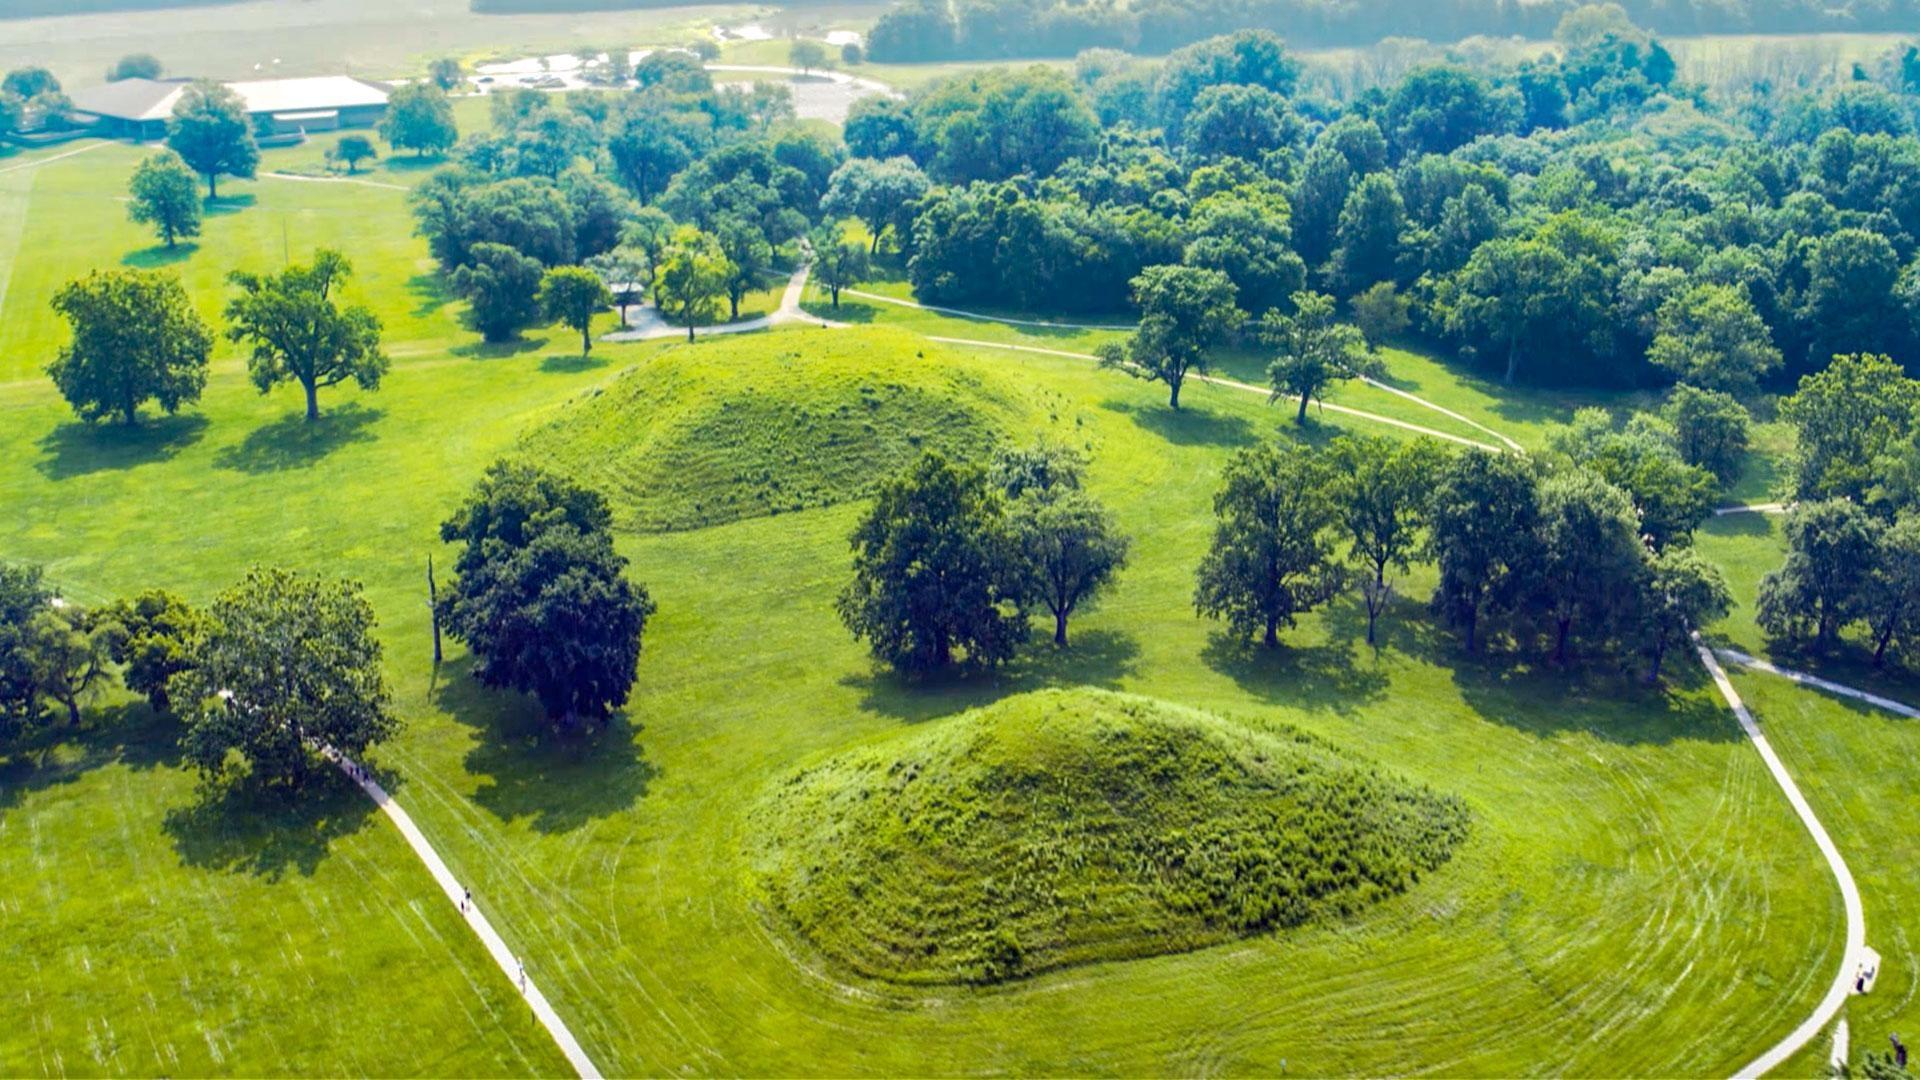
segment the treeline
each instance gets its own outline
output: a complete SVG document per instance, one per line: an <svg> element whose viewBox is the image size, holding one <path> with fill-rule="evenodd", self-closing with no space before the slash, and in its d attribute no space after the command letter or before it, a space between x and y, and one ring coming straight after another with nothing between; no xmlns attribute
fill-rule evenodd
<svg viewBox="0 0 1920 1080"><path fill-rule="evenodd" d="M1579 0L1440 0L1410 4L1399 0L1141 0L1123 5L1051 0L905 0L879 18L870 35L869 54L879 62L1062 57L1090 48L1110 48L1139 53L1162 53L1214 35L1246 29L1272 30L1303 46L1356 46L1399 37L1449 42L1479 35L1541 39L1551 37L1563 18L1580 6ZM1909 32L1920 23L1920 4L1910 0L1624 0L1620 7L1637 23L1662 34Z"/></svg>

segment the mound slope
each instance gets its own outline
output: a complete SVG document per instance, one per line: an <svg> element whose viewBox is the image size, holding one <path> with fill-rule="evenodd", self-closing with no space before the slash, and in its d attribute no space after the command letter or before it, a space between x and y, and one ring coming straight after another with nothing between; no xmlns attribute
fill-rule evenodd
<svg viewBox="0 0 1920 1080"><path fill-rule="evenodd" d="M751 859L760 900L773 922L864 977L905 984L993 983L1068 965L1188 950L1271 929L1350 914L1412 885L1445 861L1468 828L1463 804L1351 760L1328 743L1293 729L1259 730L1151 699L1076 689L1019 696L875 746L856 749L794 774L753 810Z"/></svg>
<svg viewBox="0 0 1920 1080"><path fill-rule="evenodd" d="M958 457L983 456L1027 410L1016 388L981 368L894 330L872 329L826 335L762 334L664 349L605 386L576 399L522 440L523 454L587 480L609 494L620 526L643 531L683 530L837 503L866 496L878 482L930 448Z"/></svg>

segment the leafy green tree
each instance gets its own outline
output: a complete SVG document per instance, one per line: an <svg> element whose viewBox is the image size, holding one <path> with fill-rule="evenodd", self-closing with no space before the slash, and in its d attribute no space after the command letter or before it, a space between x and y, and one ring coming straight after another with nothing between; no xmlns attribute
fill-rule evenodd
<svg viewBox="0 0 1920 1080"><path fill-rule="evenodd" d="M1170 388L1170 407L1178 410L1180 392L1187 375L1207 369L1209 351L1239 327L1245 316L1235 303L1236 290L1230 279L1220 271L1164 264L1147 268L1132 281L1132 297L1142 315L1137 331L1122 345L1106 344L1099 349L1102 366L1117 369L1135 377L1164 383Z"/></svg>
<svg viewBox="0 0 1920 1080"><path fill-rule="evenodd" d="M141 160L129 182L129 217L135 224L155 225L166 247L173 248L179 238L200 236L202 214L194 175L178 155L169 150Z"/></svg>
<svg viewBox="0 0 1920 1080"><path fill-rule="evenodd" d="M1518 95L1508 96L1496 93L1482 74L1454 65L1433 65L1417 69L1402 80L1390 96L1380 122L1388 140L1402 156L1415 157L1425 154L1448 154L1479 137L1509 131L1518 122Z"/></svg>
<svg viewBox="0 0 1920 1080"><path fill-rule="evenodd" d="M1622 615L1626 599L1637 595L1648 555L1638 536L1638 524L1629 495L1591 472L1575 470L1550 477L1540 487L1538 529L1539 558L1534 569L1536 585L1554 626L1553 662L1564 665L1569 659L1572 631L1577 621L1606 630Z"/></svg>
<svg viewBox="0 0 1920 1080"><path fill-rule="evenodd" d="M828 56L825 46L817 40L801 38L797 38L790 43L788 51L790 64L804 73L826 67L828 62Z"/></svg>
<svg viewBox="0 0 1920 1080"><path fill-rule="evenodd" d="M1638 611L1638 636L1649 661L1648 683L1658 682L1666 658L1673 649L1685 649L1694 630L1726 616L1733 600L1719 568L1689 548L1673 548L1656 553L1649 561Z"/></svg>
<svg viewBox="0 0 1920 1080"><path fill-rule="evenodd" d="M595 314L612 304L613 298L605 283L592 270L578 266L557 268L547 271L539 286L538 302L543 313L549 320L562 322L581 333L583 356L591 353L591 320Z"/></svg>
<svg viewBox="0 0 1920 1080"><path fill-rule="evenodd" d="M1331 274L1349 296L1381 281L1394 281L1398 273L1402 237L1407 225L1404 204L1392 178L1384 173L1375 173L1360 180L1345 203L1338 221Z"/></svg>
<svg viewBox="0 0 1920 1080"><path fill-rule="evenodd" d="M45 584L41 567L33 565L0 562L0 738L10 738L37 722L41 715L33 638L28 631L32 621L55 597Z"/></svg>
<svg viewBox="0 0 1920 1080"><path fill-rule="evenodd" d="M1648 352L1648 360L1684 383L1738 395L1757 392L1760 380L1780 366L1782 356L1773 343L1771 333L1741 287L1701 283L1663 303L1657 314L1657 333Z"/></svg>
<svg viewBox="0 0 1920 1080"><path fill-rule="evenodd" d="M323 746L356 757L400 729L383 676L382 647L374 633L375 613L356 582L308 577L284 569L255 567L236 585L219 595L208 609L206 633L197 638L185 672L171 687L187 725L180 744L184 757L210 779L226 775L237 752L257 782L298 786L310 776L317 750Z"/></svg>
<svg viewBox="0 0 1920 1080"><path fill-rule="evenodd" d="M1290 304L1292 295L1304 288L1307 275L1305 264L1290 246L1287 203L1276 194L1255 193L1245 189L1211 194L1196 202L1188 222L1189 237L1181 260L1186 265L1224 271L1235 285L1239 306L1257 315Z"/></svg>
<svg viewBox="0 0 1920 1080"><path fill-rule="evenodd" d="M871 272L868 250L860 245L844 240L838 231L828 225L815 230L809 241L814 279L829 292L833 308L837 310L841 290L857 284L865 279Z"/></svg>
<svg viewBox="0 0 1920 1080"><path fill-rule="evenodd" d="M1261 337L1276 349L1276 358L1269 367L1270 403L1292 396L1298 399L1297 424L1305 425L1309 403L1322 397L1330 383L1381 374L1381 366L1357 328L1336 322L1334 299L1323 294L1304 292L1293 295L1294 315L1270 314L1263 324Z"/></svg>
<svg viewBox="0 0 1920 1080"><path fill-rule="evenodd" d="M1355 295L1349 303L1354 323L1370 348L1378 349L1405 332L1411 324L1412 299L1400 293L1395 284L1389 281L1381 281Z"/></svg>
<svg viewBox="0 0 1920 1080"><path fill-rule="evenodd" d="M153 588L130 598L122 598L96 611L95 619L114 628L109 638L111 661L123 666L123 681L128 689L146 697L156 713L167 714L171 708L170 685L191 667L191 657L199 637L207 631L209 624L205 614L174 593Z"/></svg>
<svg viewBox="0 0 1920 1080"><path fill-rule="evenodd" d="M410 150L417 156L442 154L454 147L460 137L447 91L435 82L409 84L396 88L390 96L387 111L380 121L378 130L381 137L396 150Z"/></svg>
<svg viewBox="0 0 1920 1080"><path fill-rule="evenodd" d="M1010 659L1029 633L1027 613L1028 567L1009 538L1003 501L988 485L982 469L952 463L932 452L882 486L873 507L852 534L854 576L836 602L840 618L856 638L866 640L875 656L903 673L916 674L943 669L961 658L969 667L989 667Z"/></svg>
<svg viewBox="0 0 1920 1080"><path fill-rule="evenodd" d="M711 321L717 313L720 299L725 295L734 271L715 238L692 227L683 227L675 232L654 279L656 298L662 314L686 328L689 342L693 341L697 324Z"/></svg>
<svg viewBox="0 0 1920 1080"><path fill-rule="evenodd" d="M1283 40L1271 31L1249 29L1215 37L1175 50L1161 67L1155 90L1155 110L1170 139L1177 141L1183 137L1182 126L1194 111L1195 104L1210 86L1249 86L1262 88L1284 98L1291 95L1299 81L1300 65L1289 53Z"/></svg>
<svg viewBox="0 0 1920 1080"><path fill-rule="evenodd" d="M96 621L88 610L57 598L34 612L27 623L25 637L25 654L36 693L64 707L70 724L77 726L82 721L81 702L101 691L112 679L111 652L113 629Z"/></svg>
<svg viewBox="0 0 1920 1080"><path fill-rule="evenodd" d="M1259 163L1268 154L1297 144L1304 132L1304 125L1285 98L1263 87L1235 84L1210 86L1201 92L1181 128L1185 152L1198 161L1232 157Z"/></svg>
<svg viewBox="0 0 1920 1080"><path fill-rule="evenodd" d="M1503 345L1506 353L1505 382L1512 383L1518 374L1524 353L1542 348L1568 327L1556 321L1556 298L1575 275L1567 256L1546 245L1517 239L1496 239L1478 247L1458 276L1459 290L1458 303L1442 312L1448 329L1455 334L1476 333Z"/></svg>
<svg viewBox="0 0 1920 1080"><path fill-rule="evenodd" d="M856 156L841 165L832 173L821 207L822 213L830 217L856 217L867 227L870 237L869 252L877 252L883 236L891 229L897 237L905 238L911 232L913 208L931 191L931 181L909 157L895 157L880 161Z"/></svg>
<svg viewBox="0 0 1920 1080"><path fill-rule="evenodd" d="M1685 462L1708 470L1724 484L1736 478L1741 470L1750 440L1751 415L1731 394L1693 387L1682 383L1673 388L1660 414L1673 428L1676 448Z"/></svg>
<svg viewBox="0 0 1920 1080"><path fill-rule="evenodd" d="M1757 596L1756 621L1770 637L1784 641L1803 641L1812 630L1812 644L1821 650L1833 646L1842 628L1865 612L1867 573L1880 553L1883 527L1856 504L1841 498L1798 503L1785 524L1789 551L1782 566L1763 577Z"/></svg>
<svg viewBox="0 0 1920 1080"><path fill-rule="evenodd" d="M1877 232L1856 228L1842 228L1812 243L1799 321L1810 332L1804 370L1816 370L1834 356L1847 353L1887 353L1900 348L1902 313L1896 291L1901 271L1898 251L1889 239Z"/></svg>
<svg viewBox="0 0 1920 1080"><path fill-rule="evenodd" d="M1089 608L1127 562L1130 542L1105 506L1077 487L1029 487L1009 504L1008 525L1016 550L1027 560L1030 590L1055 617L1054 644L1064 648L1068 643L1068 620L1075 612Z"/></svg>
<svg viewBox="0 0 1920 1080"><path fill-rule="evenodd" d="M350 176L356 174L358 163L378 158L378 153L372 141L363 135L350 134L342 137L329 153L332 158L345 163Z"/></svg>
<svg viewBox="0 0 1920 1080"><path fill-rule="evenodd" d="M150 54L140 53L123 55L107 72L106 79L109 83L134 78L157 80L162 76L164 69L160 61Z"/></svg>
<svg viewBox="0 0 1920 1080"><path fill-rule="evenodd" d="M263 395L282 381L297 381L305 392L307 421L319 419L317 391L351 379L362 389L376 390L391 362L380 349L381 323L368 308L358 305L340 306L332 291L351 276L351 264L338 251L318 249L310 265L292 265L272 276L235 271L228 278L242 293L227 305L228 339L250 344L249 376Z"/></svg>
<svg viewBox="0 0 1920 1080"><path fill-rule="evenodd" d="M1427 523L1430 494L1446 462L1446 453L1429 438L1397 442L1374 436L1341 436L1328 446L1332 494L1337 514L1351 544L1352 557L1364 568L1361 585L1368 612L1367 642L1375 645L1378 618L1395 594L1390 572L1406 573L1414 556L1420 551L1421 531Z"/></svg>
<svg viewBox="0 0 1920 1080"><path fill-rule="evenodd" d="M427 69L427 81L444 92L450 93L461 86L466 80L462 62L456 57L441 57L430 62Z"/></svg>
<svg viewBox="0 0 1920 1080"><path fill-rule="evenodd" d="M1292 627L1297 617L1336 596L1345 578L1335 552L1338 509L1331 493L1331 474L1325 462L1310 452L1263 443L1238 451L1225 468L1223 487L1213 500L1217 523L1213 543L1198 569L1195 605L1201 615L1226 620L1232 632L1243 637L1262 630L1264 645L1277 648L1281 626Z"/></svg>
<svg viewBox="0 0 1920 1080"><path fill-rule="evenodd" d="M76 413L89 423L114 415L130 426L138 423L140 406L152 400L170 415L199 397L207 378L213 337L177 279L157 273L117 269L93 272L60 288L51 305L71 325L73 337L47 369L54 382Z"/></svg>
<svg viewBox="0 0 1920 1080"><path fill-rule="evenodd" d="M483 685L535 695L551 723L565 731L585 720L604 720L629 699L647 621L656 609L646 590L625 579L626 559L613 551L610 512L602 495L529 464L504 461L492 465L462 507L440 527L443 541L463 544L455 580L440 597L440 619L451 635L467 644L474 656L473 674Z"/></svg>
<svg viewBox="0 0 1920 1080"><path fill-rule="evenodd" d="M1069 446L1043 441L1029 447L1003 447L995 453L989 468L989 484L1008 499L1017 500L1030 491L1048 493L1081 489L1086 464L1084 456Z"/></svg>
<svg viewBox="0 0 1920 1080"><path fill-rule="evenodd" d="M536 322L540 313L539 291L542 283L542 264L504 244L485 242L473 244L470 250L471 264L454 270L451 280L454 291L468 300L473 324L488 342L508 341Z"/></svg>
<svg viewBox="0 0 1920 1080"><path fill-rule="evenodd" d="M1881 533L1875 558L1867 567L1862 602L1873 638L1875 667L1882 666L1891 648L1897 646L1903 651L1912 643L1920 629L1920 512L1903 511L1893 524Z"/></svg>
<svg viewBox="0 0 1920 1080"><path fill-rule="evenodd" d="M62 88L58 79L45 66L31 65L10 70L0 82L0 90L23 99L31 99L47 93L59 93Z"/></svg>
<svg viewBox="0 0 1920 1080"><path fill-rule="evenodd" d="M1494 607L1510 602L1534 555L1534 535L1539 516L1538 491L1532 465L1521 456L1471 449L1453 457L1441 471L1429 507L1428 550L1439 566L1440 578L1433 604L1448 622L1463 629L1468 653L1477 652L1480 643L1479 628L1483 616Z"/></svg>
<svg viewBox="0 0 1920 1080"><path fill-rule="evenodd" d="M1920 383L1908 377L1900 366L1886 356L1848 355L1836 357L1826 369L1802 379L1796 392L1779 403L1778 416L1796 430L1793 493L1797 499L1814 500L1839 497L1864 500L1873 485L1882 458L1914 429L1916 405L1920 405Z"/></svg>
<svg viewBox="0 0 1920 1080"><path fill-rule="evenodd" d="M177 100L168 127L167 145L187 164L206 179L210 199L217 197L217 179L222 175L250 178L256 173L260 153L254 139L252 126L239 95L224 84L204 79L189 85Z"/></svg>
<svg viewBox="0 0 1920 1080"><path fill-rule="evenodd" d="M764 232L757 224L730 213L718 219L714 235L728 268L724 283L724 290L729 303L730 322L739 320L739 304L746 294L758 287L761 279L772 268L773 248Z"/></svg>

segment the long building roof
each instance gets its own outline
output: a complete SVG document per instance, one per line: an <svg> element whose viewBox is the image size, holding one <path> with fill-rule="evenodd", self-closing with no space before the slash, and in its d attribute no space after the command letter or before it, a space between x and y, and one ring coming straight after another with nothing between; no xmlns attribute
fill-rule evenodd
<svg viewBox="0 0 1920 1080"><path fill-rule="evenodd" d="M248 114L273 114L294 111L318 111L384 105L390 94L385 87L348 76L324 76L232 82L226 84L239 95ZM189 84L187 80L154 80L132 78L77 90L69 95L75 111L131 121L164 120L171 116L179 97Z"/></svg>

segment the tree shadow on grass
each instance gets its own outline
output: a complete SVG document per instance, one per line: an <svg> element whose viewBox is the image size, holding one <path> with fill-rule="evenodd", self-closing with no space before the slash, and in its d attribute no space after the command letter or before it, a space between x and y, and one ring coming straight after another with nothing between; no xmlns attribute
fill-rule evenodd
<svg viewBox="0 0 1920 1080"><path fill-rule="evenodd" d="M1176 411L1162 403L1150 405L1127 401L1109 400L1102 407L1129 417L1140 428L1176 445L1189 446L1244 446L1260 437L1253 424L1241 416L1213 412L1188 406Z"/></svg>
<svg viewBox="0 0 1920 1080"><path fill-rule="evenodd" d="M532 699L507 691L492 691L471 678L469 661L463 660L444 666L435 695L437 705L474 731L477 742L463 762L468 772L483 779L473 801L505 822L527 819L536 831L547 834L568 833L588 823L630 809L646 796L660 769L646 761L637 740L639 729L624 712L615 714L605 726L589 724L578 732L555 732Z"/></svg>
<svg viewBox="0 0 1920 1080"><path fill-rule="evenodd" d="M1664 745L1680 742L1735 742L1744 737L1733 715L1716 693L1701 693L1708 681L1705 671L1686 649L1670 653L1661 685L1649 685L1639 672L1620 668L1600 658L1562 668L1497 652L1474 656L1456 653L1450 664L1453 680L1464 701L1483 719L1543 737L1583 731L1607 742L1625 745Z"/></svg>
<svg viewBox="0 0 1920 1080"><path fill-rule="evenodd" d="M503 342L474 342L452 347L449 354L465 358L485 360L507 358L547 348L550 343L549 336L535 337L521 337Z"/></svg>
<svg viewBox="0 0 1920 1080"><path fill-rule="evenodd" d="M417 318L427 317L455 300L449 285L443 274L436 272L410 275L405 286L416 302L412 314Z"/></svg>
<svg viewBox="0 0 1920 1080"><path fill-rule="evenodd" d="M180 761L177 739L179 729L177 720L155 714L144 702L126 702L85 710L85 723L76 729L60 721L36 728L0 746L0 810L16 804L29 794L72 782L98 768L118 764L138 771L176 767Z"/></svg>
<svg viewBox="0 0 1920 1080"><path fill-rule="evenodd" d="M553 354L542 359L540 367L543 372L561 374L579 373L605 367L611 362L603 355L583 354Z"/></svg>
<svg viewBox="0 0 1920 1080"><path fill-rule="evenodd" d="M1221 629L1211 634L1200 658L1211 669L1233 680L1240 688L1266 702L1346 714L1383 698L1390 684L1388 674L1369 663L1365 653L1354 648L1349 637L1339 636L1325 645L1288 644L1283 635L1282 644L1274 648Z"/></svg>
<svg viewBox="0 0 1920 1080"><path fill-rule="evenodd" d="M804 300L803 307L810 316L831 321L862 325L873 323L877 317L877 306L843 294L839 308L833 307L829 298L823 295L815 295L810 291Z"/></svg>
<svg viewBox="0 0 1920 1080"><path fill-rule="evenodd" d="M190 260L198 250L198 244L194 242L183 242L171 247L162 244L126 253L121 260L123 265L137 269L154 269L175 265Z"/></svg>
<svg viewBox="0 0 1920 1080"><path fill-rule="evenodd" d="M868 671L844 676L840 684L861 691L861 710L914 724L987 704L1007 696L1052 687L1092 686L1115 689L1135 670L1140 649L1133 636L1104 628L1070 633L1071 646L1057 649L1048 635L1031 642L1008 664L989 671L953 670L921 676L903 676L877 663Z"/></svg>
<svg viewBox="0 0 1920 1080"><path fill-rule="evenodd" d="M162 826L184 864L203 869L249 874L276 882L290 870L309 877L330 852L334 842L367 828L378 809L353 782L331 766L317 766L297 791L263 786L245 778L207 789L197 802L168 811Z"/></svg>
<svg viewBox="0 0 1920 1080"><path fill-rule="evenodd" d="M239 444L223 448L216 454L215 464L222 468L252 474L266 474L309 466L346 445L370 440L374 437L370 427L384 415L383 410L351 403L322 412L318 420L308 421L302 413L293 413L253 431Z"/></svg>
<svg viewBox="0 0 1920 1080"><path fill-rule="evenodd" d="M252 207L256 201L256 196L250 193L234 195L225 195L203 201L205 216L220 216L238 213Z"/></svg>
<svg viewBox="0 0 1920 1080"><path fill-rule="evenodd" d="M1700 532L1708 536L1723 537L1757 537L1771 535L1785 521L1785 517L1757 512L1739 512L1710 517L1700 528Z"/></svg>
<svg viewBox="0 0 1920 1080"><path fill-rule="evenodd" d="M38 442L44 454L37 467L44 477L57 481L101 471L116 471L168 460L201 438L208 424L206 417L197 413L149 419L133 427L116 423L89 424L76 421L59 424Z"/></svg>

